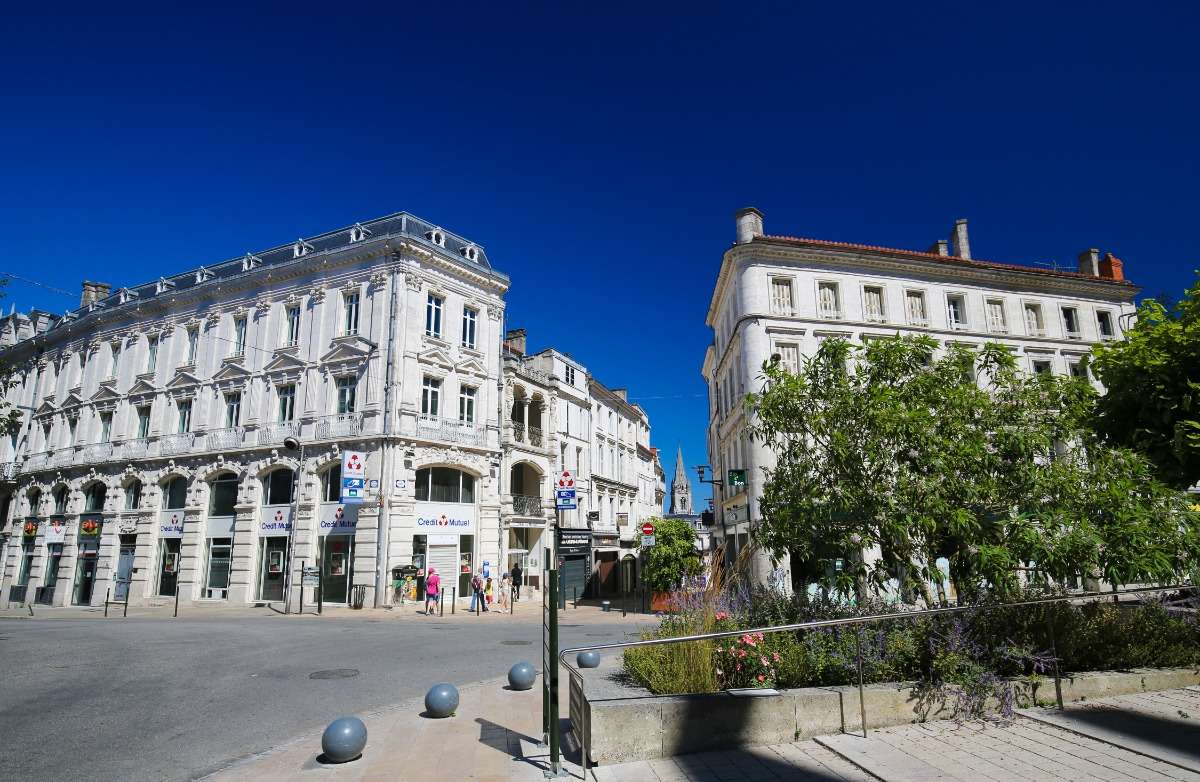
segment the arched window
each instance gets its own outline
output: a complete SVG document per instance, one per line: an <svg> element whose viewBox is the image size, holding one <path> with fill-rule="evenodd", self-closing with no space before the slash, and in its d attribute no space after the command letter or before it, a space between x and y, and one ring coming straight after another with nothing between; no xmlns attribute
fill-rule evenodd
<svg viewBox="0 0 1200 782"><path fill-rule="evenodd" d="M236 512L234 507L237 501L238 485L238 479L236 473L226 472L219 475L211 482L209 516L233 516Z"/></svg>
<svg viewBox="0 0 1200 782"><path fill-rule="evenodd" d="M416 476L416 500L421 501L463 503L473 503L475 499L474 494L475 477L456 469L447 467L433 467L418 470Z"/></svg>
<svg viewBox="0 0 1200 782"><path fill-rule="evenodd" d="M98 512L103 511L105 503L107 491L107 487L102 483L97 482L92 484L87 490L85 496L85 512Z"/></svg>
<svg viewBox="0 0 1200 782"><path fill-rule="evenodd" d="M38 514L41 495L41 491L37 489L33 489L28 493L29 511L29 516L35 516Z"/></svg>
<svg viewBox="0 0 1200 782"><path fill-rule="evenodd" d="M142 489L142 485L141 481L135 479L128 484L125 488L125 510L136 510L140 508Z"/></svg>
<svg viewBox="0 0 1200 782"><path fill-rule="evenodd" d="M324 473L324 484L323 486L325 502L340 502L340 496L342 480L342 474L341 465L337 464Z"/></svg>
<svg viewBox="0 0 1200 782"><path fill-rule="evenodd" d="M163 487L164 505L164 509L180 509L184 508L186 504L187 486L187 479L181 476L176 476L168 481Z"/></svg>
<svg viewBox="0 0 1200 782"><path fill-rule="evenodd" d="M277 505L288 504L292 503L295 474L291 469L284 468L272 472L263 479L264 486L263 505Z"/></svg>
<svg viewBox="0 0 1200 782"><path fill-rule="evenodd" d="M69 489L65 486L60 486L53 491L54 511L55 515L61 515L66 513L67 503L69 496Z"/></svg>

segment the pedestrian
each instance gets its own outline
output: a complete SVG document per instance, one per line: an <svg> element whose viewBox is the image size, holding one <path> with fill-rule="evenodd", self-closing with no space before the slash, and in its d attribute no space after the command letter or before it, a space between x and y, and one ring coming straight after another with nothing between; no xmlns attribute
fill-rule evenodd
<svg viewBox="0 0 1200 782"><path fill-rule="evenodd" d="M484 594L485 592L485 609L490 607L493 603L493 579L489 576L486 580Z"/></svg>
<svg viewBox="0 0 1200 782"><path fill-rule="evenodd" d="M433 616L433 611L437 604L439 598L440 586L440 577L435 569L430 566L426 580L426 616Z"/></svg>
<svg viewBox="0 0 1200 782"><path fill-rule="evenodd" d="M520 599L520 590L522 582L523 571L518 561L514 566L512 570L512 594L514 602Z"/></svg>
<svg viewBox="0 0 1200 782"><path fill-rule="evenodd" d="M510 612L510 606L511 578L510 574L506 572L502 576L498 598L498 602L501 612L506 613Z"/></svg>

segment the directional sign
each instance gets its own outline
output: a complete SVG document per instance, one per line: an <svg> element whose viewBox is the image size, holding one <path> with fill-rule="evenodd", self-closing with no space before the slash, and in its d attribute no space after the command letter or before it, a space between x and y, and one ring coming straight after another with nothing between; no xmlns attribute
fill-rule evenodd
<svg viewBox="0 0 1200 782"><path fill-rule="evenodd" d="M643 535L641 541L641 547L651 547L655 545L655 535Z"/></svg>
<svg viewBox="0 0 1200 782"><path fill-rule="evenodd" d="M650 522L645 522L641 527L641 531L644 536L653 536L655 533L655 528L654 524Z"/></svg>

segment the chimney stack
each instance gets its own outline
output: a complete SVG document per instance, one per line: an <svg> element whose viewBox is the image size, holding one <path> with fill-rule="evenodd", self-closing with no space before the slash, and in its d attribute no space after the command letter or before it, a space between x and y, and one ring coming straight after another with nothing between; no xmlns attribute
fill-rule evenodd
<svg viewBox="0 0 1200 782"><path fill-rule="evenodd" d="M1099 267L1100 265L1100 251L1095 248L1090 248L1079 253L1078 258L1078 269L1079 273L1094 277L1100 275Z"/></svg>
<svg viewBox="0 0 1200 782"><path fill-rule="evenodd" d="M1106 278L1115 281L1122 281L1125 279L1123 273L1123 262L1110 252L1105 254L1104 258L1099 263L1099 277Z"/></svg>
<svg viewBox="0 0 1200 782"><path fill-rule="evenodd" d="M951 244L954 256L965 259L971 259L967 227L967 219L956 219L951 239Z"/></svg>
<svg viewBox="0 0 1200 782"><path fill-rule="evenodd" d="M505 347L512 353L518 356L524 356L526 351L526 339L527 331L523 328L508 330L505 334Z"/></svg>
<svg viewBox="0 0 1200 782"><path fill-rule="evenodd" d="M84 307L94 302L107 297L111 289L111 285L107 283L87 281L82 281L82 289L80 306Z"/></svg>
<svg viewBox="0 0 1200 782"><path fill-rule="evenodd" d="M763 236L763 214L757 209L753 207L748 207L737 211L735 215L737 237L736 244L742 244L751 242L755 236Z"/></svg>
<svg viewBox="0 0 1200 782"><path fill-rule="evenodd" d="M928 248L927 252L941 256L948 256L949 254L948 241L943 239L937 241Z"/></svg>

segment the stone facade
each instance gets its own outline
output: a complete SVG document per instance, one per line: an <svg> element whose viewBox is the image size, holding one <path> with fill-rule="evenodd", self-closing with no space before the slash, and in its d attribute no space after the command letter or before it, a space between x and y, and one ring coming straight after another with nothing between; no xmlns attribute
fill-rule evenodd
<svg viewBox="0 0 1200 782"><path fill-rule="evenodd" d="M713 530L716 543L728 538L727 555L747 544L763 486L764 469L772 467L772 454L748 438L741 398L761 385L761 366L773 358L794 367L824 339L836 337L859 341L901 334L927 334L945 345L995 342L1010 347L1029 371L1088 375L1084 359L1096 342L1118 338L1135 309L1133 299L1139 288L1124 280L1121 260L1089 249L1080 254L1078 271L1061 271L972 259L965 219L954 223L950 241L942 240L925 252L763 234L763 215L752 208L737 213L737 241L725 252L706 320L714 335L701 369L709 388L708 451L716 478L724 479L730 469L746 469L746 485L717 487ZM766 580L777 564L761 555L754 563L756 578Z"/></svg>
<svg viewBox="0 0 1200 782"><path fill-rule="evenodd" d="M369 606L393 600L391 568L438 556L456 570L500 557L500 346L507 277L491 267L481 246L403 212L116 292L92 282L82 307L60 318L42 313L8 316L0 325L5 359L18 373L7 399L23 413L22 429L4 454L0 600L102 604L107 592L134 602L215 600L238 604L300 600L300 565L320 565L322 588L330 602L346 602L357 585ZM346 451L366 454L366 502L341 505L339 471ZM293 437L303 450L286 447Z"/></svg>

